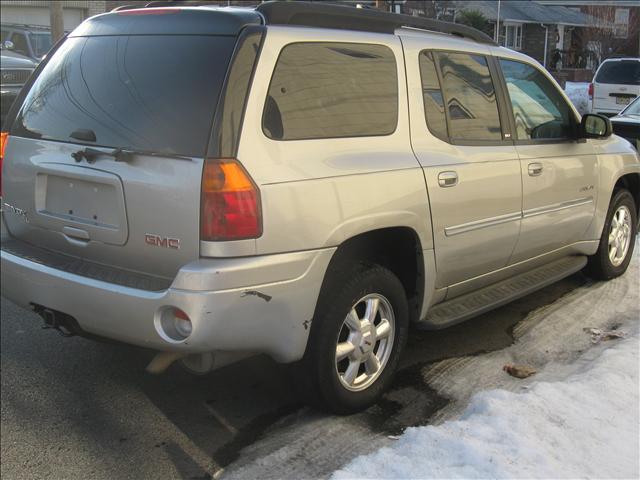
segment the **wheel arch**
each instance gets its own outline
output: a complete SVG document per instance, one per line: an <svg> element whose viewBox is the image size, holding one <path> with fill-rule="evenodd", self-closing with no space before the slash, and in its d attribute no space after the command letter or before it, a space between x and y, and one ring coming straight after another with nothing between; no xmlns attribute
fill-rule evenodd
<svg viewBox="0 0 640 480"><path fill-rule="evenodd" d="M616 181L613 188L610 199L619 190L623 188L629 191L633 197L636 208L636 214L640 215L640 173L626 173L628 174L621 175Z"/></svg>
<svg viewBox="0 0 640 480"><path fill-rule="evenodd" d="M398 226L381 228L360 233L345 240L338 246L331 259L324 278L321 293L325 288L325 282L331 281L331 274L347 262L360 261L366 261L378 264L392 271L400 280L405 290L409 304L410 321L418 320L425 294L425 270L422 246L418 233L411 227Z"/></svg>

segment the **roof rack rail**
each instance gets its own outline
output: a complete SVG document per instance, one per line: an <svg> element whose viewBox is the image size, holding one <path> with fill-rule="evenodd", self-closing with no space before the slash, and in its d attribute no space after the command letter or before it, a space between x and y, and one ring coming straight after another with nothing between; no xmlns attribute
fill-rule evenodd
<svg viewBox="0 0 640 480"><path fill-rule="evenodd" d="M115 12L134 9L140 8L139 6L131 5L122 5L116 7L109 11L111 12Z"/></svg>
<svg viewBox="0 0 640 480"><path fill-rule="evenodd" d="M401 14L383 12L378 10L355 8L350 6L331 4L320 2L305 2L301 1L289 2L274 1L261 4L255 8L264 16L267 24L280 25L294 25L385 33L394 33L397 28L408 27L454 35L484 44L497 45L493 39L486 34L474 28L464 25L446 22L422 17L417 17Z"/></svg>
<svg viewBox="0 0 640 480"><path fill-rule="evenodd" d="M31 24L20 23L10 22L1 22L1 25L7 27L12 28L16 28L31 29L35 30L39 29L44 30L50 30L50 27L45 25Z"/></svg>
<svg viewBox="0 0 640 480"><path fill-rule="evenodd" d="M151 1L143 6L146 8L156 8L178 6L218 6L210 1L212 0L207 1L203 0L157 0L155 1Z"/></svg>

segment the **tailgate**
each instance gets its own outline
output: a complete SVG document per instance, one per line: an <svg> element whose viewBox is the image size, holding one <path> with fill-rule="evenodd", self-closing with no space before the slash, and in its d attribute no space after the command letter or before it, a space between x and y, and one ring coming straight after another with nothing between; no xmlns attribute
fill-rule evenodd
<svg viewBox="0 0 640 480"><path fill-rule="evenodd" d="M218 100L236 40L233 35L157 34L70 36L48 61L30 89L12 126L5 154L3 178L5 221L11 235L33 245L98 263L171 279L180 267L199 257L200 207L200 189L203 163ZM97 18L113 32L130 24L131 18L149 25L139 14L132 17L108 15ZM175 14L176 19L188 19L184 12ZM171 22L161 28L178 28ZM116 155L124 150L128 155Z"/></svg>
<svg viewBox="0 0 640 480"><path fill-rule="evenodd" d="M173 277L179 267L199 257L199 188L202 170L202 159L179 160L154 156L138 156L131 162L118 162L107 156L96 160L94 164L77 163L70 154L80 149L77 145L12 137L5 153L4 190L4 219L10 234L35 245L108 265L164 277Z"/></svg>

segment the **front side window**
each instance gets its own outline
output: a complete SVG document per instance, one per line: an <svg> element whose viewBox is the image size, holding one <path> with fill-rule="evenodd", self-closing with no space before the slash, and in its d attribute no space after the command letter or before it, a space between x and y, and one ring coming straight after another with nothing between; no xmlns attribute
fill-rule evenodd
<svg viewBox="0 0 640 480"><path fill-rule="evenodd" d="M13 50L16 52L26 56L30 56L27 40L25 35L21 33L14 33L10 41L13 42L14 46Z"/></svg>
<svg viewBox="0 0 640 480"><path fill-rule="evenodd" d="M396 60L393 53L387 46L353 43L314 42L288 44L280 53L271 81L263 113L263 131L269 138L277 140L288 140L389 135L395 131L398 117L398 86Z"/></svg>
<svg viewBox="0 0 640 480"><path fill-rule="evenodd" d="M516 127L516 136L517 140L563 139L572 138L574 130L574 119L572 111L558 90L548 78L533 66L515 61L501 59L500 62L506 83L513 111Z"/></svg>
<svg viewBox="0 0 640 480"><path fill-rule="evenodd" d="M494 86L490 73L486 57L481 55L443 52L434 53L437 60L441 74L444 97L449 124L449 136L452 140L497 141L503 139Z"/></svg>

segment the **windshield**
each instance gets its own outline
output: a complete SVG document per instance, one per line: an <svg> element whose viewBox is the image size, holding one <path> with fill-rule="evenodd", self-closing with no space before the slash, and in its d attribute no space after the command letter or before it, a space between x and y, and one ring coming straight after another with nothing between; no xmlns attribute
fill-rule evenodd
<svg viewBox="0 0 640 480"><path fill-rule="evenodd" d="M633 102L618 115L625 115L640 116L640 98L638 98Z"/></svg>
<svg viewBox="0 0 640 480"><path fill-rule="evenodd" d="M640 61L630 60L623 60L619 61L608 61L602 64L595 79L596 83L612 84L635 85L640 85Z"/></svg>
<svg viewBox="0 0 640 480"><path fill-rule="evenodd" d="M69 38L53 55L33 85L14 124L13 135L108 147L132 149L202 157L208 140L216 105L236 38L231 36L167 35L143 35L139 36L110 36Z"/></svg>
<svg viewBox="0 0 640 480"><path fill-rule="evenodd" d="M52 45L51 33L32 33L30 37L32 47L36 56L41 57L45 55L50 49Z"/></svg>

